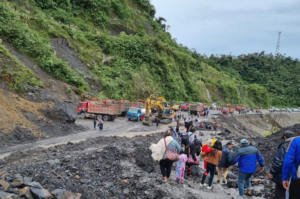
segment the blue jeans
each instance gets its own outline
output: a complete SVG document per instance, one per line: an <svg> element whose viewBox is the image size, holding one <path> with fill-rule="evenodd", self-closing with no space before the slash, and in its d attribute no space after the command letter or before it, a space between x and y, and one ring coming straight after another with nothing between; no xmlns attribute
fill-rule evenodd
<svg viewBox="0 0 300 199"><path fill-rule="evenodd" d="M251 190L251 175L252 177L253 173L246 173L239 171L238 178L238 182L239 194L240 196L244 196L244 184L246 181L246 184L247 190Z"/></svg>

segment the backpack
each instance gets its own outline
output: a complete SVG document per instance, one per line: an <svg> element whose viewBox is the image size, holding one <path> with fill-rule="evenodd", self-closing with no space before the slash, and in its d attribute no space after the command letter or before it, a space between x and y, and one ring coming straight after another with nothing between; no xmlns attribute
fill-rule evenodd
<svg viewBox="0 0 300 199"><path fill-rule="evenodd" d="M194 135L192 134L189 135L187 134L182 137L182 141L181 141L183 145L188 146L189 144L189 140L190 136Z"/></svg>

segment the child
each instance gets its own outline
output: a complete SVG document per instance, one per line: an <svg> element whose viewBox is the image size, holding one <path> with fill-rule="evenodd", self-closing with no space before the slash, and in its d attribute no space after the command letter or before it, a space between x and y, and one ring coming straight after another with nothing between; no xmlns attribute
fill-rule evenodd
<svg viewBox="0 0 300 199"><path fill-rule="evenodd" d="M181 150L178 162L177 161L176 174L176 181L178 182L180 178L180 182L183 183L185 170L185 166L188 159L187 155L185 153L184 155L184 150Z"/></svg>
<svg viewBox="0 0 300 199"><path fill-rule="evenodd" d="M212 145L212 141L210 138L202 148L202 152L208 153L212 151L213 151ZM207 163L208 162L204 161L204 167L205 173L203 174L208 175L207 170ZM201 157L204 158L205 154L204 156Z"/></svg>

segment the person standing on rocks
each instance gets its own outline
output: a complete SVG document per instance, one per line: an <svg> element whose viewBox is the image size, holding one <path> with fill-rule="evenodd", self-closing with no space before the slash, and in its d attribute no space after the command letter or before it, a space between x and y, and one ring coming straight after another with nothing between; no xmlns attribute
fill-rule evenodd
<svg viewBox="0 0 300 199"><path fill-rule="evenodd" d="M177 141L172 138L172 135L170 131L166 131L164 135L164 138L160 140L157 144L151 144L150 149L152 151L152 155L151 155L154 160L159 162L160 167L162 176L164 181L168 181L169 178L171 173L171 169L173 162L166 159L165 158L166 147L168 150L175 151L179 154L180 152L180 147Z"/></svg>
<svg viewBox="0 0 300 199"><path fill-rule="evenodd" d="M292 139L287 149L287 150L284 161L282 172L282 179L283 187L287 190L289 190L289 199L299 199L300 193L300 137L295 137L297 138ZM289 180L290 176L291 178L290 184L289 185Z"/></svg>
<svg viewBox="0 0 300 199"><path fill-rule="evenodd" d="M230 160L230 165L234 165L234 164L238 163L239 168L238 181L239 194L240 196L244 196L244 184L246 181L247 190L246 195L252 196L251 195L251 176L255 173L256 169L257 161L259 162L260 166L260 171L263 172L264 170L264 161L262 156L259 150L254 147L249 145L247 139L243 139L239 142L241 143L241 147L234 153Z"/></svg>
<svg viewBox="0 0 300 199"><path fill-rule="evenodd" d="M285 131L283 134L282 139L284 139L284 142L279 145L278 148L276 156L274 158L270 169L269 178L272 181L276 184L275 189L275 195L274 199L285 199L286 197L286 191L282 183L282 169L286 152L288 145L295 135L292 131Z"/></svg>
<svg viewBox="0 0 300 199"><path fill-rule="evenodd" d="M223 179L223 184L227 183L226 182L226 180L228 173L228 169L230 166L230 162L229 164L231 154L231 150L233 146L231 142L228 142L227 144L223 146L222 154L222 158L218 165L218 178L217 183L220 183L222 172L223 170L224 174Z"/></svg>
<svg viewBox="0 0 300 199"><path fill-rule="evenodd" d="M188 152L187 157L190 158L190 156L191 156L194 162L192 163L187 163L188 167L187 171L187 175L188 177L191 173L191 170L192 166L196 164L196 165L200 163L197 162L197 160L196 156L199 156L201 151L202 143L200 140L196 139L195 139L193 143L189 145L188 150Z"/></svg>
<svg viewBox="0 0 300 199"><path fill-rule="evenodd" d="M204 156L203 160L207 162L207 173L210 173L210 176L208 185L207 189L212 189L213 178L214 178L216 167L221 160L222 158L222 144L220 141L216 141L214 145L213 146L213 151L212 151L209 153L202 152L203 157ZM207 184L205 184L205 180L207 175L203 174L202 180L201 181L200 186L207 186Z"/></svg>

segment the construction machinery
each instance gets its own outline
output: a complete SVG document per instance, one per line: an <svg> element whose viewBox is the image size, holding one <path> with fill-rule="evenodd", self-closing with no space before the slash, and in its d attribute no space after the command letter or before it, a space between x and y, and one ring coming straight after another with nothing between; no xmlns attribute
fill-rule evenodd
<svg viewBox="0 0 300 199"><path fill-rule="evenodd" d="M179 111L180 110L180 106L176 104L174 100L169 103L169 108L175 111Z"/></svg>
<svg viewBox="0 0 300 199"><path fill-rule="evenodd" d="M204 112L204 105L202 103L199 103L195 104L190 104L190 113L194 115L197 115L199 111L200 114L203 110Z"/></svg>
<svg viewBox="0 0 300 199"><path fill-rule="evenodd" d="M149 95L151 96L146 100L146 112L145 119L142 121L143 125L147 125L152 126L155 121L157 116L159 118L160 122L161 123L170 124L175 114L173 110L169 108L168 104L164 98L160 96L153 95ZM157 111L156 113L152 115L151 112L151 107L154 107Z"/></svg>
<svg viewBox="0 0 300 199"><path fill-rule="evenodd" d="M96 101L101 102L101 100L99 98L92 94L87 92L83 92L80 96L81 96L81 101L84 102L89 100L90 101Z"/></svg>
<svg viewBox="0 0 300 199"><path fill-rule="evenodd" d="M222 113L222 114L226 115L230 113L232 114L233 112L234 114L235 108L230 105L232 104L227 104L224 108L223 106Z"/></svg>
<svg viewBox="0 0 300 199"><path fill-rule="evenodd" d="M190 103L188 102L183 102L182 104L181 102L180 109L182 111L189 111L189 107Z"/></svg>

